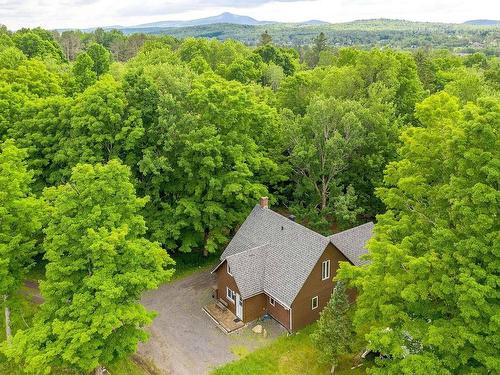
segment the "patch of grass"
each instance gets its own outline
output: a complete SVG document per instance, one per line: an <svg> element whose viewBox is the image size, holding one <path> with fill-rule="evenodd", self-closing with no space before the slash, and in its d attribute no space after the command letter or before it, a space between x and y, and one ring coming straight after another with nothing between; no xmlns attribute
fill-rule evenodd
<svg viewBox="0 0 500 375"><path fill-rule="evenodd" d="M141 375L150 374L130 358L126 358L109 365L105 366L109 373L113 375Z"/></svg>
<svg viewBox="0 0 500 375"><path fill-rule="evenodd" d="M242 358L246 356L250 353L250 351L246 346L240 345L235 346L231 347L231 352L236 356L240 358Z"/></svg>
<svg viewBox="0 0 500 375"><path fill-rule="evenodd" d="M329 366L320 362L319 359L320 353L311 341L310 334L316 326L312 325L296 333L289 336L281 336L269 345L259 349L247 355L236 361L225 365L214 370L211 375L281 375L323 375L328 374L330 370ZM345 356L335 371L335 375L361 375L365 374L365 367L356 368L351 370L352 364L352 356Z"/></svg>
<svg viewBox="0 0 500 375"><path fill-rule="evenodd" d="M206 258L202 253L197 251L195 251L188 253L176 253L171 256L176 261L175 272L171 280L174 281L183 278L203 269L203 270L208 269L214 266L214 264L218 262L219 258L219 254L210 254Z"/></svg>

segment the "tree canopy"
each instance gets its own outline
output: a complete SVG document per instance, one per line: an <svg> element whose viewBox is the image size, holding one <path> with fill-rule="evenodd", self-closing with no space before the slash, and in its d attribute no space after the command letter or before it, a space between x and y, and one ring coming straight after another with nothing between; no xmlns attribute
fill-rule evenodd
<svg viewBox="0 0 500 375"><path fill-rule="evenodd" d="M500 196L498 191L500 107L496 99L484 98L473 104L461 105L457 99L444 92L430 97L417 106L417 117L423 126L409 128L402 134L403 144L399 150L400 158L388 165L385 174L385 185L377 190L388 211L378 217L374 238L369 244L371 265L365 268L342 267L342 277L349 280L360 290L355 320L358 326L370 326L367 338L369 347L386 355L387 359L378 361L378 368L372 372L382 374L421 373L432 368L435 373L488 373L499 367L498 352L499 348L497 316L499 305L497 282L499 275L498 239L499 233L498 213Z"/></svg>
<svg viewBox="0 0 500 375"><path fill-rule="evenodd" d="M46 267L46 278L41 285L42 294L45 300L31 327L17 332L11 346L4 347L5 354L21 363L27 372L42 373L54 368L71 368L81 371L90 371L105 363L109 363L135 351L137 343L148 338L142 327L152 321L154 313L149 312L138 302L143 290L156 288L161 282L167 281L172 274L173 261L159 245L144 238L146 230L145 221L139 213L147 199L136 197L128 168L114 159L105 165L78 164L73 170L68 183L45 190L44 196L49 206L49 218L43 245L48 263Z"/></svg>

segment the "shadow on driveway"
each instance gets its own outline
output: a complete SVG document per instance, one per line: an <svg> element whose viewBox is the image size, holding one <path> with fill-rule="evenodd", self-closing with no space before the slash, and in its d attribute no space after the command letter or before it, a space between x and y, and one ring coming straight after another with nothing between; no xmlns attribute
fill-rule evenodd
<svg viewBox="0 0 500 375"><path fill-rule="evenodd" d="M270 334L266 339L251 332L250 326L230 335L224 334L201 308L211 301L211 287L215 282L215 276L205 270L176 281L162 285L159 289L146 293L141 301L149 310L155 310L158 314L152 325L148 330L152 334L148 343L140 344L138 353L142 356L152 360L156 366L167 374L180 375L192 375L205 374L214 368L224 363L237 359L231 350L244 347L250 351L269 343L286 330L274 321L266 321L266 328Z"/></svg>

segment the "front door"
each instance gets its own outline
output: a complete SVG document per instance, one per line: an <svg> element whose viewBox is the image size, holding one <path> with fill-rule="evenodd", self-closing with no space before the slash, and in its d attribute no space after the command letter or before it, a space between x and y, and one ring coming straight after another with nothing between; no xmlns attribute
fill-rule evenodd
<svg viewBox="0 0 500 375"><path fill-rule="evenodd" d="M243 320L243 301L238 293L236 295L236 316L241 320Z"/></svg>

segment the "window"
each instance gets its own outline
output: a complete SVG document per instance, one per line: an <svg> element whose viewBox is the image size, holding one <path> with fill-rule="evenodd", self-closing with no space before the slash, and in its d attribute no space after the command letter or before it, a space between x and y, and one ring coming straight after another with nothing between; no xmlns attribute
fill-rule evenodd
<svg viewBox="0 0 500 375"><path fill-rule="evenodd" d="M330 278L330 260L325 260L327 261L322 262L322 280L325 280Z"/></svg>
<svg viewBox="0 0 500 375"><path fill-rule="evenodd" d="M227 287L226 286L227 291L227 295L226 293L228 299L234 303L235 301L236 296L234 291Z"/></svg>
<svg viewBox="0 0 500 375"><path fill-rule="evenodd" d="M227 266L227 272L231 277L232 275L231 270L229 265L230 264L226 262Z"/></svg>
<svg viewBox="0 0 500 375"><path fill-rule="evenodd" d="M311 303L311 309L313 310L317 308L318 306L318 296L316 296L312 298Z"/></svg>
<svg viewBox="0 0 500 375"><path fill-rule="evenodd" d="M270 305L275 306L275 299L271 297L269 297L269 301Z"/></svg>

